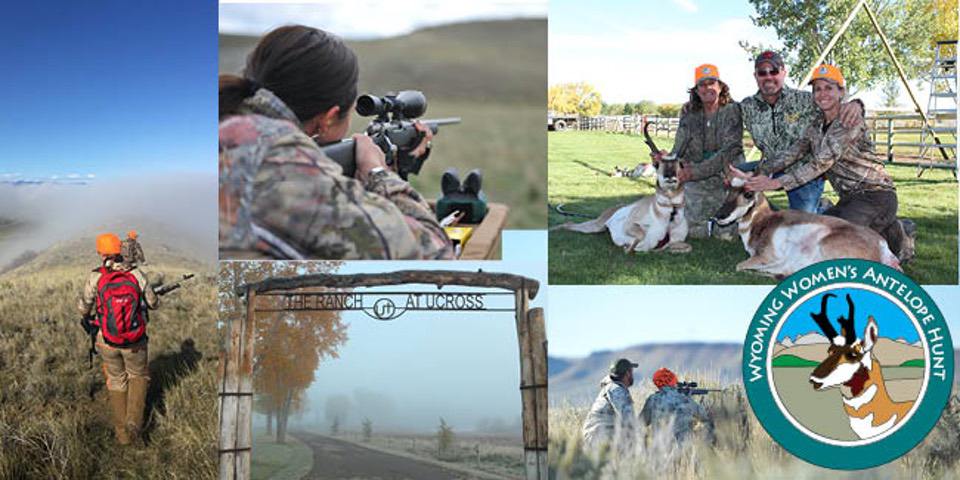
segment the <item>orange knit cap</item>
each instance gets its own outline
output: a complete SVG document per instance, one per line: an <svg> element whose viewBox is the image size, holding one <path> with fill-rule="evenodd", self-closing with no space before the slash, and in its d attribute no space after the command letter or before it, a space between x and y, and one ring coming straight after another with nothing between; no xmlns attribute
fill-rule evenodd
<svg viewBox="0 0 960 480"><path fill-rule="evenodd" d="M719 80L719 75L718 70L716 66L711 64L705 64L698 66L695 70L695 84L699 84L703 80L708 79L712 79Z"/></svg>
<svg viewBox="0 0 960 480"><path fill-rule="evenodd" d="M137 237L137 232L134 230L130 230L129 232L128 230L127 236L132 239L136 239Z"/></svg>
<svg viewBox="0 0 960 480"><path fill-rule="evenodd" d="M115 255L121 253L121 241L118 236L112 233L103 233L105 234L98 235L96 239L96 248L98 253L104 255Z"/></svg>
<svg viewBox="0 0 960 480"><path fill-rule="evenodd" d="M828 80L834 82L841 88L845 88L844 78L843 78L842 74L838 68L832 65L826 64L822 64L815 69L809 83L812 84L815 80L820 79Z"/></svg>
<svg viewBox="0 0 960 480"><path fill-rule="evenodd" d="M661 389L665 386L669 386L673 387L677 385L678 380L675 374L667 368L660 368L653 374L653 382L658 389Z"/></svg>

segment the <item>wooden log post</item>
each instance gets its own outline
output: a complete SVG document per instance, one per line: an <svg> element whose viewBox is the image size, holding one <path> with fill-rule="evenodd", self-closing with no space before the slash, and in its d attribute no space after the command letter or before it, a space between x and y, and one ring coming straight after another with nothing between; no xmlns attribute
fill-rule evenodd
<svg viewBox="0 0 960 480"><path fill-rule="evenodd" d="M528 336L530 343L530 351L535 383L532 389L535 401L534 407L535 427L536 437L535 442L539 479L547 480L548 418L548 390L547 343L543 308L534 308L529 311L527 316L528 322Z"/></svg>
<svg viewBox="0 0 960 480"><path fill-rule="evenodd" d="M238 316L230 320L228 350L221 358L221 382L219 410L220 420L219 449L219 479L224 480L244 480L250 478L250 468L252 441L251 429L253 390L252 374L256 292L253 288L248 288L246 298L246 315Z"/></svg>
<svg viewBox="0 0 960 480"><path fill-rule="evenodd" d="M527 288L524 286L516 291L516 316L517 332L520 354L520 370L525 474L526 480L547 480L547 440L546 436L547 408L545 333L543 326L543 318L542 309L528 310L529 300Z"/></svg>

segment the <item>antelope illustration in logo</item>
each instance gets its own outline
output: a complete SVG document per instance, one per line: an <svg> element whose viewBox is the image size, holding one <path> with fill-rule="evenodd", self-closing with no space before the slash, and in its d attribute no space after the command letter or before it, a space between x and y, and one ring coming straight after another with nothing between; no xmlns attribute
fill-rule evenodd
<svg viewBox="0 0 960 480"><path fill-rule="evenodd" d="M812 318L831 342L827 357L813 370L809 380L815 390L820 391L835 387L840 387L844 407L852 429L861 439L877 436L887 431L903 420L915 402L893 402L887 391L880 363L871 353L879 337L877 321L869 315L862 339L857 338L854 329L854 305L850 295L846 295L849 312L847 317L840 316L837 321L841 328L840 335L836 331L827 316L827 303L832 294L828 293L822 297L820 313L811 313Z"/></svg>

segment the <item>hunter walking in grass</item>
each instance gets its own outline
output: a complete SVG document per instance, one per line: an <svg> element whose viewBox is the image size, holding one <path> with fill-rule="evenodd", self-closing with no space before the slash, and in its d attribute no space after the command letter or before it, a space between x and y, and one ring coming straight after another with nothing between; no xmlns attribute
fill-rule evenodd
<svg viewBox="0 0 960 480"><path fill-rule="evenodd" d="M822 119L821 111L814 102L812 93L785 86L786 68L782 58L778 53L767 50L758 55L755 61L754 75L758 88L757 93L742 100L740 104L744 126L763 155L760 164L779 156L800 140L806 128ZM822 213L829 205L821 205L821 198L824 188L824 178L816 177L790 188L787 193L790 208L815 213ZM841 104L840 118L845 127L850 128L863 123L863 104L858 100ZM814 159L807 153L783 174L792 173ZM756 168L757 161L738 167L745 171Z"/></svg>
<svg viewBox="0 0 960 480"><path fill-rule="evenodd" d="M680 158L683 167L678 173L678 178L684 186L685 212L689 228L688 236L695 238L704 238L708 236L708 221L725 200L726 194L723 178L725 166L743 163L742 142L743 128L739 106L731 99L728 85L720 80L717 66L705 64L695 68L695 85L688 90L689 101L683 106L672 154ZM725 238L733 238L733 228L729 227L720 232ZM661 151L656 160L665 155L666 151Z"/></svg>
<svg viewBox="0 0 960 480"><path fill-rule="evenodd" d="M823 115L806 128L801 139L787 150L761 165L756 176L749 176L734 169L732 173L746 179L746 189L750 191L791 190L825 174L839 197L838 204L822 213L871 228L883 237L891 250L904 265L914 257L913 221L902 221L897 218L898 200L893 180L884 167L883 160L875 153L870 131L862 121L850 128L840 120L841 104L845 94L845 82L840 70L834 66L825 64L816 68L811 80L814 98ZM793 169L789 168L808 156L812 159ZM779 177L770 175L782 171L788 172Z"/></svg>
<svg viewBox="0 0 960 480"><path fill-rule="evenodd" d="M601 389L598 395L585 419L582 429L585 447L590 448L595 448L605 443L611 442L617 434L622 439L629 440L632 436L635 420L633 401L628 389L634 384L633 371L638 365L625 358L621 358L611 365L609 375L605 376L600 385Z"/></svg>
<svg viewBox="0 0 960 480"><path fill-rule="evenodd" d="M93 270L88 277L78 303L78 307L88 332L96 331L96 346L102 358L112 422L118 443L124 445L139 439L143 424L146 395L149 382L147 338L147 309L156 309L159 304L159 298L148 284L144 274L138 269L129 265L121 254L121 241L117 235L110 233L99 235L96 240L96 249L102 260L101 266Z"/></svg>
<svg viewBox="0 0 960 480"><path fill-rule="evenodd" d="M146 260L142 248L137 240L138 236L137 231L131 230L127 233L127 238L122 242L121 249L121 254L127 263L132 266L146 265Z"/></svg>

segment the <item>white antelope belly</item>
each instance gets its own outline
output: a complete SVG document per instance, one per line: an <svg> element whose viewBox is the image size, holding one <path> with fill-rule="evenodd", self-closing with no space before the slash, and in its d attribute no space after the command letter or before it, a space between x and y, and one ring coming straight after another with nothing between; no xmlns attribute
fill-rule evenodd
<svg viewBox="0 0 960 480"><path fill-rule="evenodd" d="M612 240L614 244L620 247L628 246L633 244L635 239L627 234L626 231L629 224L629 217L633 204L622 207L619 209L609 218L605 224L610 234Z"/></svg>
<svg viewBox="0 0 960 480"><path fill-rule="evenodd" d="M771 240L779 261L785 272L794 272L812 264L822 260L820 245L821 240L829 233L829 229L823 225L814 223L794 225L776 230Z"/></svg>

